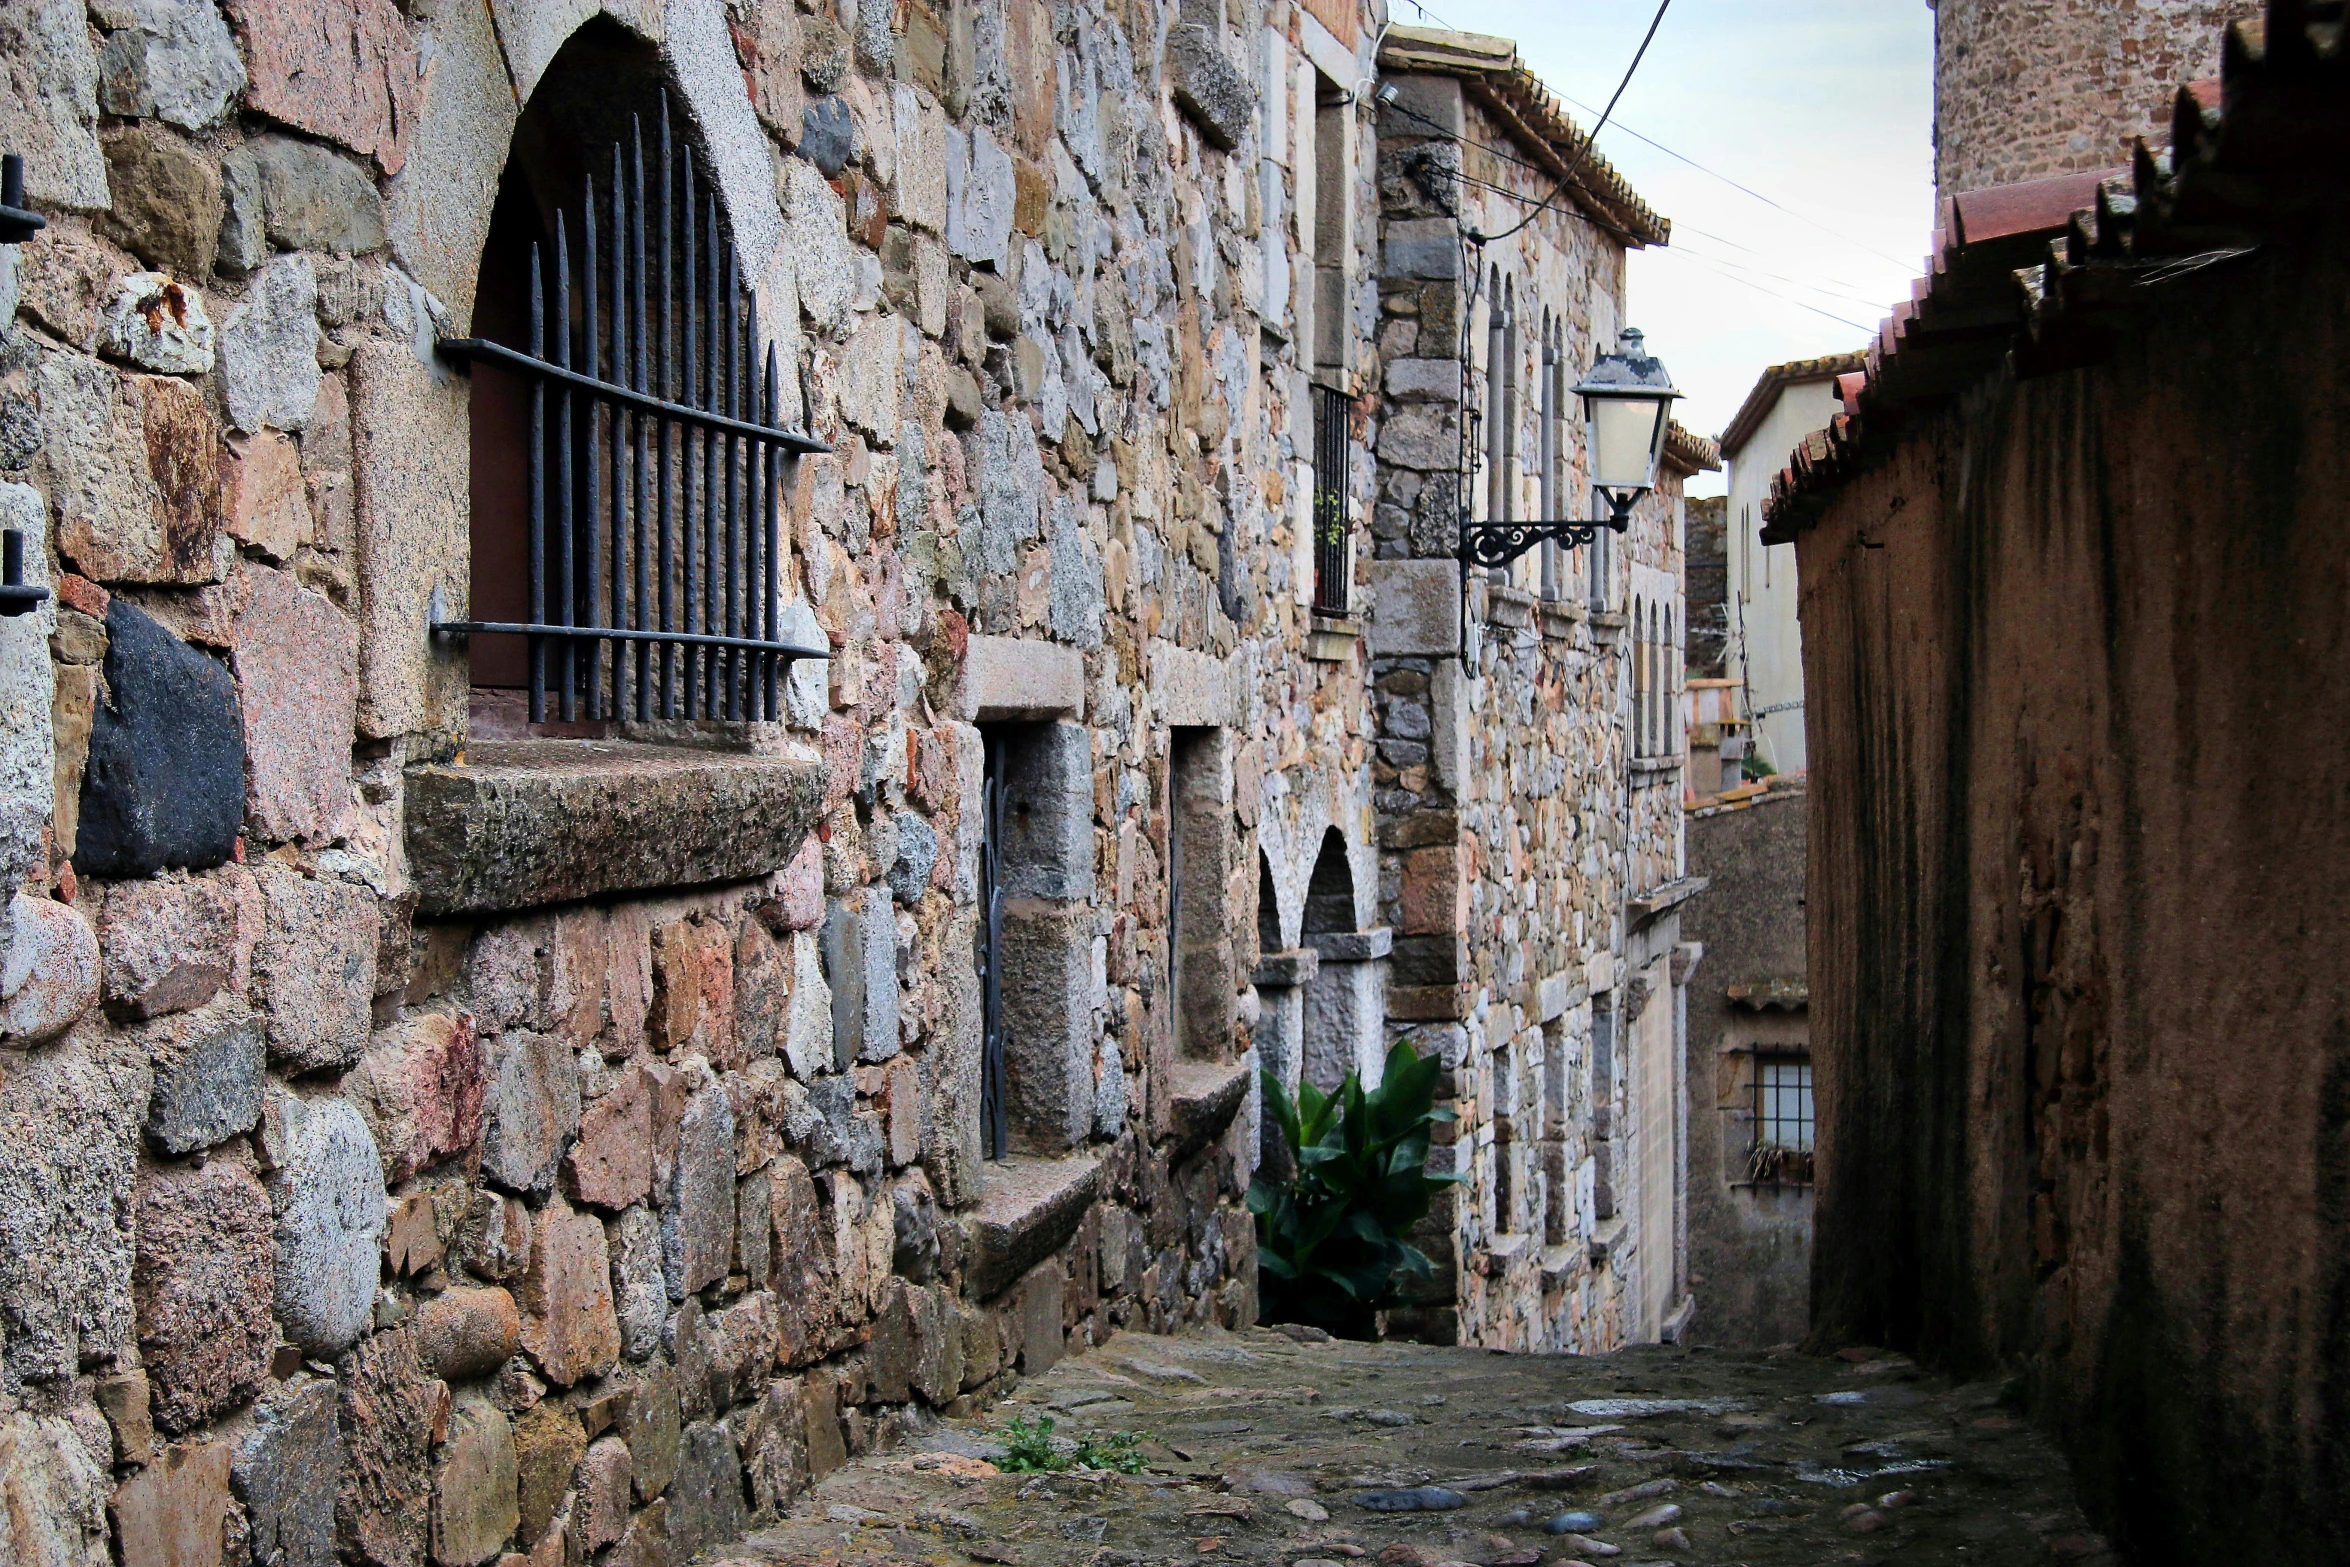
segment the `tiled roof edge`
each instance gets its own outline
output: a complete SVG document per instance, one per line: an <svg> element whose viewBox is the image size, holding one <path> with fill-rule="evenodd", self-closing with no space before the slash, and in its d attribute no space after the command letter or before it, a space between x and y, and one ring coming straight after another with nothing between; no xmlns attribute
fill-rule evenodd
<svg viewBox="0 0 2350 1567"><path fill-rule="evenodd" d="M1586 152L1587 136L1550 91L1521 60L1515 43L1505 38L1443 29L1397 25L1388 28L1381 42L1378 64L1382 71L1450 75L1478 85L1504 112L1496 117L1531 152L1551 164L1554 177L1574 165L1569 194L1605 226L1622 231L1634 245L1669 244L1670 224L1643 200L1595 147Z"/></svg>
<svg viewBox="0 0 2350 1567"><path fill-rule="evenodd" d="M1784 363L1767 367L1716 442L1724 456L1733 456L1769 415L1779 393L1791 387L1808 384L1863 369L1866 356L1864 349Z"/></svg>

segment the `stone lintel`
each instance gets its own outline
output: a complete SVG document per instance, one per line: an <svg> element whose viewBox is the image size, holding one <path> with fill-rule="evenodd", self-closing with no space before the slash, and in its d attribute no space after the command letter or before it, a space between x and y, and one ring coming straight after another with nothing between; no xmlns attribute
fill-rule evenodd
<svg viewBox="0 0 2350 1567"><path fill-rule="evenodd" d="M1393 932L1391 927L1381 927L1367 931L1317 934L1312 942L1323 964L1374 961L1388 957L1393 948Z"/></svg>
<svg viewBox="0 0 2350 1567"><path fill-rule="evenodd" d="M1061 718L1083 718L1084 668L1082 656L1076 649L1031 639L973 635L968 640L965 664L965 717L972 722L1039 721Z"/></svg>
<svg viewBox="0 0 2350 1567"><path fill-rule="evenodd" d="M1186 1160L1223 1132L1243 1104L1254 1074L1249 1061L1243 1059L1227 1062L1177 1060L1170 1073L1171 1141L1166 1154L1170 1165Z"/></svg>
<svg viewBox="0 0 2350 1567"><path fill-rule="evenodd" d="M975 1299L988 1300L1022 1277L1031 1266L1059 1249L1072 1235L1101 1188L1101 1163L1097 1158L1078 1156L1056 1159L1016 1158L986 1163L980 1176L981 1201L970 1223L975 1253L969 1276Z"/></svg>
<svg viewBox="0 0 2350 1567"><path fill-rule="evenodd" d="M1322 954L1314 946L1263 955L1254 973L1253 982L1260 990L1296 988L1311 980L1318 972Z"/></svg>
<svg viewBox="0 0 2350 1567"><path fill-rule="evenodd" d="M1149 648L1153 688L1165 723L1173 727L1229 727L1232 722L1231 680L1224 660L1155 638Z"/></svg>
<svg viewBox="0 0 2350 1567"><path fill-rule="evenodd" d="M613 893L751 879L787 864L817 820L825 787L825 767L818 761L695 751L604 741L523 740L474 745L458 764L417 767L407 774L406 845L421 914L488 913L572 901Z"/></svg>

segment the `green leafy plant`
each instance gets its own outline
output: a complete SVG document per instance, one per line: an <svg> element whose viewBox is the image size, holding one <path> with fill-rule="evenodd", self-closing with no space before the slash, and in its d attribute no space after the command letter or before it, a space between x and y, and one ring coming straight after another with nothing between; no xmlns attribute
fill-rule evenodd
<svg viewBox="0 0 2350 1567"><path fill-rule="evenodd" d="M1046 1472L1063 1470L1071 1467L1071 1460L1056 1449L1052 1435L1055 1422L1050 1415L1042 1415L1031 1421L1017 1416L1008 1417L1001 1428L1005 1451L997 1466L1005 1472Z"/></svg>
<svg viewBox="0 0 2350 1567"><path fill-rule="evenodd" d="M1080 1437L1073 1462L1080 1469L1105 1470L1131 1475L1145 1473L1148 1461L1139 1450L1140 1444L1148 1438L1146 1433L1115 1432L1097 1441L1093 1436Z"/></svg>
<svg viewBox="0 0 2350 1567"><path fill-rule="evenodd" d="M1039 1415L1032 1420L1014 1416L1007 1418L1000 1429L1005 1445L998 1467L1007 1473L1060 1472L1072 1469L1107 1470L1125 1474L1142 1474L1149 1466L1139 1447L1149 1438L1146 1433L1115 1432L1100 1438L1089 1435L1079 1438L1067 1450L1054 1438L1055 1420L1051 1415Z"/></svg>
<svg viewBox="0 0 2350 1567"><path fill-rule="evenodd" d="M1371 1337L1377 1312L1402 1303L1399 1288L1406 1278L1431 1278L1434 1264L1403 1237L1426 1215L1437 1192L1462 1178L1426 1172L1433 1127L1456 1117L1433 1102L1441 1065L1399 1042L1389 1053L1380 1085L1367 1091L1351 1073L1333 1095L1303 1083L1294 1103L1271 1073L1264 1074L1265 1108L1279 1126L1296 1174L1285 1184L1257 1175L1247 1197L1257 1225L1261 1316L1266 1322L1298 1321L1344 1337Z"/></svg>

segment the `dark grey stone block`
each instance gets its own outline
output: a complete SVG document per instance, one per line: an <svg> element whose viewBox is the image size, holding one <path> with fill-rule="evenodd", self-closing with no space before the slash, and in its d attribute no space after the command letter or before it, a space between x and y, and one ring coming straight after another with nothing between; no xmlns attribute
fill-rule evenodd
<svg viewBox="0 0 2350 1567"><path fill-rule="evenodd" d="M260 1020L239 1007L232 1011L216 1006L169 1019L147 1031L155 1071L145 1130L150 1143L162 1154L176 1156L211 1147L258 1124L263 1101L265 1050Z"/></svg>
<svg viewBox="0 0 2350 1567"><path fill-rule="evenodd" d="M103 664L109 699L96 708L82 793L74 866L81 875L116 878L150 875L167 867L210 868L230 859L242 821L245 792L245 736L234 682L224 665L180 640L146 614L117 597L107 613L109 647Z"/></svg>
<svg viewBox="0 0 2350 1567"><path fill-rule="evenodd" d="M837 176L850 159L853 149L853 127L850 112L844 100L836 94L808 103L803 110L801 139L798 151L828 177Z"/></svg>

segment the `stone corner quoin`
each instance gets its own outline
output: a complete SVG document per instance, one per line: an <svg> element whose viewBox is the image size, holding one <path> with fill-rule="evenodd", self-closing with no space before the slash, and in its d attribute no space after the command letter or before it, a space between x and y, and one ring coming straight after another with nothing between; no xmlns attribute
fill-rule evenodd
<svg viewBox="0 0 2350 1567"><path fill-rule="evenodd" d="M0 18L0 135L50 224L0 265L0 512L50 599L0 632L0 1557L210 1567L226 1539L260 1563L680 1560L778 1516L814 1478L1107 1338L1257 1320L1257 1247L1244 1195L1267 1150L1257 1073L1332 1087L1403 1041L1444 1058L1457 1123L1434 1163L1467 1176L1434 1217L1436 1271L1395 1328L1444 1341L1595 1349L1638 1333L1675 1260L1588 1243L1630 1200L1632 994L1663 982L1668 928L1627 936L1609 911L1677 874L1678 789L1624 795L1630 641L1482 627L1488 661L1464 672L1454 526L1469 290L1452 209L1386 171L1370 11L1344 36L1293 9L1025 1L771 4L400 6L389 0L28 0ZM604 325L591 376L623 331L680 400L688 371L611 310L612 194L599 186L594 270L569 145L600 179L633 114L656 189L663 126L695 191L696 298L730 264L749 294L738 361L774 351L776 419L824 447L752 470L735 436L659 438L550 390L540 483L579 508L581 531L529 533L530 395L448 342L528 340L530 246ZM1512 262L1575 360L1621 316L1621 246L1564 218L1529 230ZM1608 614L1678 593L1669 495L1579 592ZM625 624L730 642L553 642L544 717L518 685L533 654L452 622ZM741 651L770 625L804 657L765 673ZM1578 444L1521 398L1526 453ZM1533 386L1545 344L1510 339Z"/></svg>

